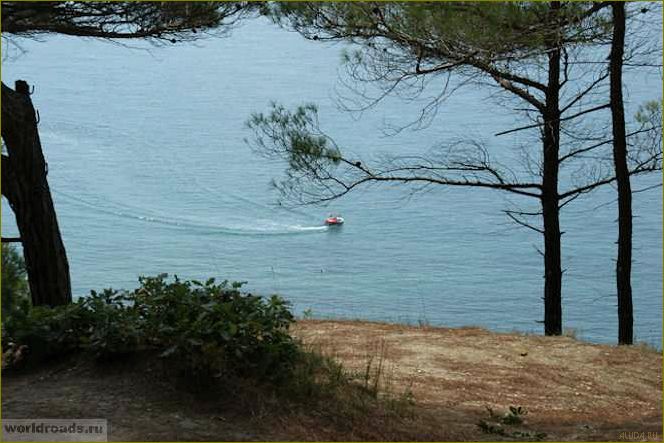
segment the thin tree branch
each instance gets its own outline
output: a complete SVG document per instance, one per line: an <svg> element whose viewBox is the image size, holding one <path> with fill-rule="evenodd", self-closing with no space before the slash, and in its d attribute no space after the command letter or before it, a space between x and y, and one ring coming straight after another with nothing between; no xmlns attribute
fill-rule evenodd
<svg viewBox="0 0 664 443"><path fill-rule="evenodd" d="M502 211L512 220L516 223L522 226L532 230L539 233L543 235L544 234L543 230L527 223L519 219L514 215L513 215L512 211L506 210Z"/></svg>
<svg viewBox="0 0 664 443"><path fill-rule="evenodd" d="M588 152L604 145L612 143L614 139L608 139L587 147L578 149L570 152L566 154L559 158L559 164L566 160L570 158L586 152ZM626 135L627 138L643 133L649 132L655 130L655 128L649 128L647 129L643 129L632 132Z"/></svg>
<svg viewBox="0 0 664 443"><path fill-rule="evenodd" d="M599 105L595 107L584 110L570 116L564 117L557 120L559 121L565 121L573 119L585 114L595 112L604 109L609 108L611 104L607 104ZM520 127L504 131L494 134L494 136L499 136L528 129L544 126L544 123L539 122L533 124Z"/></svg>

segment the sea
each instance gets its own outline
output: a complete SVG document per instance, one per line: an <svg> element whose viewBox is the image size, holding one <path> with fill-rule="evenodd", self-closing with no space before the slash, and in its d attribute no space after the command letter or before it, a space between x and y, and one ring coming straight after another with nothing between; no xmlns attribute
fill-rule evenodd
<svg viewBox="0 0 664 443"><path fill-rule="evenodd" d="M62 36L3 39L2 81L11 86L19 78L35 86L32 98L40 116L39 131L48 166L48 178L68 256L75 298L103 288L136 288L139 277L165 273L183 278L246 281L245 290L264 295L279 294L290 301L295 314L306 317L357 319L452 327L479 326L494 330L542 334L543 309L543 243L540 234L511 222L503 210L537 211L537 200L492 190L438 186L414 187L404 183L365 186L325 205L278 204L279 195L270 183L285 177L286 163L259 155L247 142L253 134L246 124L252 113L269 111L271 101L291 108L304 103L317 103L321 128L351 157L369 163L390 156L419 156L459 138L483 143L495 158L522 174L524 153L536 159L540 148L537 131L523 131L499 137L494 134L530 123L512 109L522 105L485 81L458 86L420 126L415 125L424 106L440 93L448 79L433 78L415 98L403 90L361 110L360 94L373 98L381 92L374 85L352 83L342 61L346 45L308 41L261 18L243 23L225 37L211 37L191 43L157 45L138 41L117 42ZM614 188L608 185L563 207L563 327L585 341L617 343L617 322L615 278L617 196ZM662 349L662 204L661 173L633 179L634 197L634 260L632 277L636 340ZM662 98L661 67L628 68L625 77L627 115L631 119L641 103ZM11 209L2 198L2 236L18 236ZM342 214L347 222L340 228L327 228L322 221L331 213ZM561 189L580 178L571 170L564 177ZM608 114L597 115L595 125L608 125Z"/></svg>

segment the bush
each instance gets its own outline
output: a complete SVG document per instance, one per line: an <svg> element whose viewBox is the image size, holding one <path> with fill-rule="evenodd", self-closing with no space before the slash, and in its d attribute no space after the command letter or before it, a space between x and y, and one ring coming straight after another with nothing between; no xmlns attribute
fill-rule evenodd
<svg viewBox="0 0 664 443"><path fill-rule="evenodd" d="M86 313L80 309L79 303L52 308L44 306L32 307L28 305L21 309L15 309L7 318L3 318L3 334L2 338L3 356L9 351L27 348L32 361L38 362L56 355L66 354L79 348L79 337L87 333L89 323L82 318Z"/></svg>
<svg viewBox="0 0 664 443"><path fill-rule="evenodd" d="M100 293L94 292L70 305L52 308L42 307L18 310L6 319L3 340L3 350L27 345L32 359L41 359L78 350L90 352L96 357L106 359L141 350L157 350L161 357L170 359L186 374L200 377L251 376L274 381L289 376L298 355L298 348L287 331L293 320L288 303L276 295L267 298L239 292L244 282L216 284L214 278L202 283L198 281L181 281L176 277L171 283L164 274L155 277L141 277L139 288L131 292L108 289Z"/></svg>
<svg viewBox="0 0 664 443"><path fill-rule="evenodd" d="M2 294L1 298L2 312L1 312L3 319L10 315L16 308L21 309L26 309L26 305L30 303L28 284L24 259L12 244L2 244L1 248L2 262L1 264L2 268Z"/></svg>
<svg viewBox="0 0 664 443"><path fill-rule="evenodd" d="M235 282L231 284L226 280L217 285L213 278L203 283L196 281L181 281L176 277L174 282L167 283L163 276L140 278L141 287L134 293L133 301L140 311L140 316L146 337L155 341L151 344L163 348L162 357L171 357L176 361L185 363L185 369L197 375L251 375L267 378L283 377L293 363L297 348L287 330L294 319L285 301L274 294L269 299L249 294L241 294L240 289L244 282Z"/></svg>
<svg viewBox="0 0 664 443"><path fill-rule="evenodd" d="M92 290L90 296L77 300L78 309L69 329L78 339L80 347L90 352L99 358L111 358L115 356L131 353L141 349L144 338L137 304L133 302L133 297L131 293L119 292L112 289L107 289L99 293Z"/></svg>

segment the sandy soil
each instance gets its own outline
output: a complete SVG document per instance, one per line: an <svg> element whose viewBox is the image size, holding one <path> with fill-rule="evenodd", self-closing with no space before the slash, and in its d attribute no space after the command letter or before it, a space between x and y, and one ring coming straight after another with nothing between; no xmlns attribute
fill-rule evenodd
<svg viewBox="0 0 664 443"><path fill-rule="evenodd" d="M511 406L521 406L528 411L523 424L504 429L547 434L546 440L662 441L662 359L660 354L644 347L620 347L583 343L567 337L547 338L529 335L497 334L474 328L451 329L414 327L364 322L307 320L297 323L294 333L308 345L340 360L346 368L361 375L368 370L374 377L380 365L381 391L397 399L409 392L414 399L413 415L400 434L386 434L389 427L376 420L375 429L358 429L311 414L275 415L256 410L238 417L237 408L227 407L238 399L230 398L201 398L176 388L157 375L159 368L130 363L101 370L84 363L69 361L32 371L2 374L2 417L7 418L108 418L111 441L278 441L387 439L430 440L501 440L507 437L481 432L476 425L480 420L489 418L488 408L501 414Z"/></svg>

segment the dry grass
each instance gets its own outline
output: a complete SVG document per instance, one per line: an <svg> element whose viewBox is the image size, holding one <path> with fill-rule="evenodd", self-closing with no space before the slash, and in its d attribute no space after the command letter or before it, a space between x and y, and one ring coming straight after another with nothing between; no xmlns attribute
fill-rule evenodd
<svg viewBox="0 0 664 443"><path fill-rule="evenodd" d="M296 333L305 343L315 343L342 362L346 368L362 370L368 356L376 355L377 346L381 346L392 391L410 389L419 410L432 414L438 425L471 431L479 420L487 415L486 407L505 412L510 406L524 406L528 411L526 428L546 433L551 440L619 440L621 431L650 432L662 437L662 355L647 346L620 347L585 343L569 337L546 337L518 334L497 334L478 328L421 328L399 325L353 321L349 322L308 320L299 322Z"/></svg>

